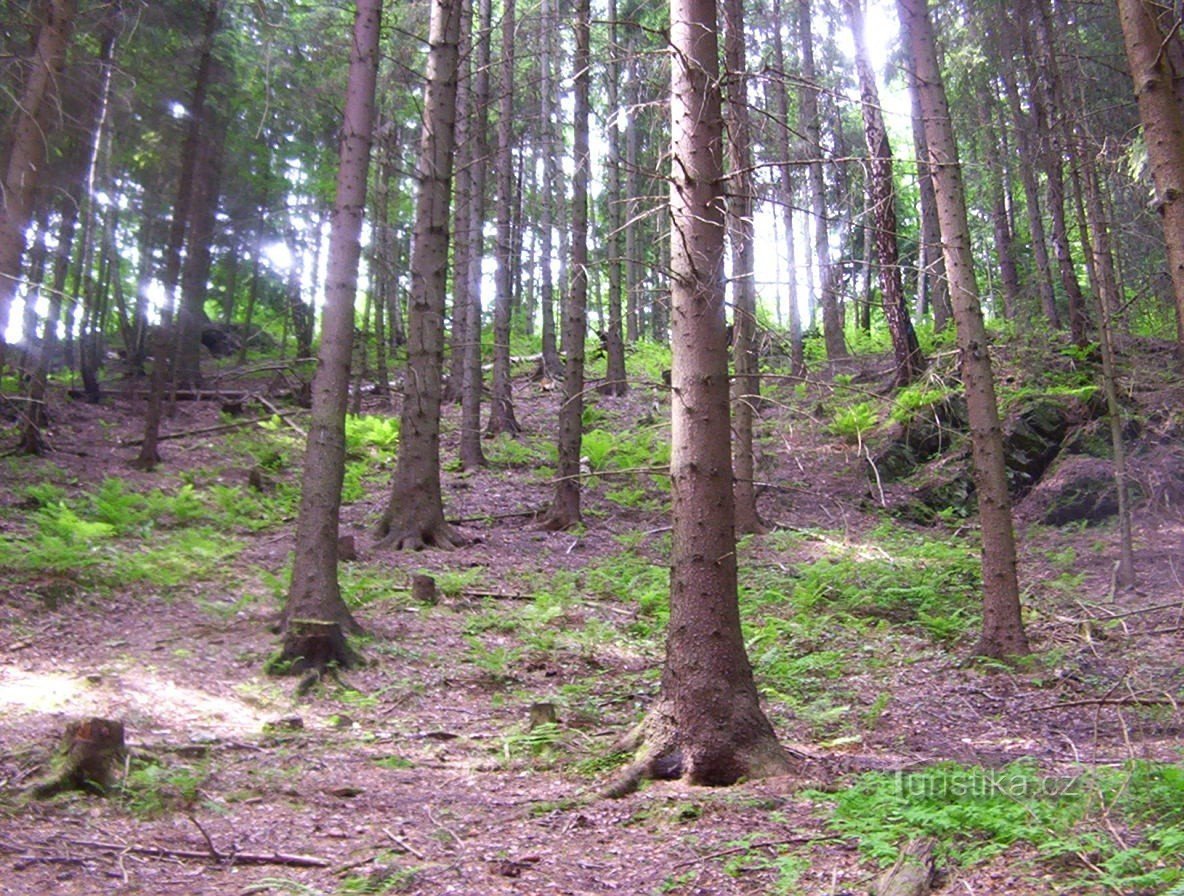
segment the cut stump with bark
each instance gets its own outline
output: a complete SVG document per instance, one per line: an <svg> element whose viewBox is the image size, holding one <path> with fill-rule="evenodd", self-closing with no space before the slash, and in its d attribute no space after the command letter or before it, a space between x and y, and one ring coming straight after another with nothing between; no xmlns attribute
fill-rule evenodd
<svg viewBox="0 0 1184 896"><path fill-rule="evenodd" d="M72 722L68 725L53 761L53 768L49 777L33 788L34 797L45 798L69 790L82 790L103 795L111 785L114 775L126 752L124 726L121 721L94 717L89 719Z"/></svg>
<svg viewBox="0 0 1184 896"><path fill-rule="evenodd" d="M432 576L425 574L414 574L411 579L411 596L415 602L426 605L436 605L439 601L439 594L435 580Z"/></svg>
<svg viewBox="0 0 1184 896"><path fill-rule="evenodd" d="M935 841L927 838L912 841L903 849L897 862L878 879L873 892L877 896L929 896L936 876L934 855Z"/></svg>

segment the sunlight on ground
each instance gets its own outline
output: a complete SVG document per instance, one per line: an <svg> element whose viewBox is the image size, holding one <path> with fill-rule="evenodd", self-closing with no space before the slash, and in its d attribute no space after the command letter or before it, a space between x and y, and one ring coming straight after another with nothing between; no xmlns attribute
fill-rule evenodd
<svg viewBox="0 0 1184 896"><path fill-rule="evenodd" d="M81 716L97 715L126 719L131 728L142 732L178 729L186 739L195 734L239 737L257 735L267 717L256 707L237 699L216 695L144 672L134 672L123 674L105 673L92 682L89 677L55 672L31 672L8 666L0 666L0 715L10 715L18 713Z"/></svg>

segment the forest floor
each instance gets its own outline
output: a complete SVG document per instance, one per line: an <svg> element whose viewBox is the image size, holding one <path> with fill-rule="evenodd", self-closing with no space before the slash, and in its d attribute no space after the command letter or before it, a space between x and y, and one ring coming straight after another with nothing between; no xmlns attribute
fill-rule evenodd
<svg viewBox="0 0 1184 896"><path fill-rule="evenodd" d="M563 534L541 531L532 514L547 506L557 396L520 368L515 394L523 437L485 442L492 466L464 475L454 469L456 422L450 407L444 440L446 509L472 543L455 551L406 554L373 550L372 527L384 507L394 460L380 422L354 440L342 524L360 555L342 566L342 588L367 632L359 647L368 662L297 695L297 679L265 675L292 542L301 439L285 422L165 440L157 472L131 470L145 405L114 387L99 407L55 396L49 456L0 459L0 540L22 552L19 565L0 570L0 894L171 894L820 894L865 893L907 837L937 835L943 892L977 894L1164 892L1184 875L1184 836L1155 801L1179 784L1184 606L1184 508L1146 499L1134 507L1137 587L1115 588L1116 525L1036 525L1017 506L1022 585L1034 658L1016 667L974 661L973 519L957 513L923 530L887 518L859 448L823 426L832 386L770 382L758 432L760 509L775 531L742 541L740 562L749 648L771 721L800 761L797 775L713 790L660 781L619 800L598 795L621 760L611 747L642 715L658 689L669 534L662 477L639 471L638 445L660 445L668 431L663 391L640 382L624 398L593 397L584 527ZM68 721L94 715L124 722L130 754L110 794L28 798ZM218 401L180 401L164 428L173 434L222 424ZM409 575L430 572L443 592L435 605L411 600ZM1182 388L1168 376L1154 394L1178 419ZM906 791L916 783L942 790L911 815ZM557 723L529 726L532 704L553 704ZM366 396L367 414L389 415L379 396ZM250 470L263 470L263 493L248 488ZM227 372L220 386L260 388Z"/></svg>

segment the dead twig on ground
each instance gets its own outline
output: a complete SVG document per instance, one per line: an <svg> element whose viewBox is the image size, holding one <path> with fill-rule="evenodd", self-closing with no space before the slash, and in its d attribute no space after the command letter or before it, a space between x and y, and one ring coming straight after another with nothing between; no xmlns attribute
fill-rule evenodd
<svg viewBox="0 0 1184 896"><path fill-rule="evenodd" d="M170 858L196 860L212 860L222 863L241 865L281 865L293 867L329 867L331 862L316 856L278 852L266 853L230 852L224 853L216 849L207 837L209 848L205 851L156 846L146 846L93 840L67 839L58 841L68 846L124 855L128 854L150 858Z"/></svg>
<svg viewBox="0 0 1184 896"><path fill-rule="evenodd" d="M300 413L300 411L285 411L273 413L267 416L254 418L159 435L157 441L161 441L222 432L266 422L278 416L282 419ZM131 440L121 440L119 444L123 447L130 447L142 444L143 438Z"/></svg>

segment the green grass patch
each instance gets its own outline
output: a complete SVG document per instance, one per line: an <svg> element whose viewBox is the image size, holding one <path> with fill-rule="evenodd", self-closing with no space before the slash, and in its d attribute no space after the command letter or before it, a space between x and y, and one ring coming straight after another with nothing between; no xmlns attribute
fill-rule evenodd
<svg viewBox="0 0 1184 896"><path fill-rule="evenodd" d="M936 837L943 860L969 867L1003 854L1016 844L1026 844L1034 851L1038 865L1066 875L1072 885L1125 893L1154 892L1184 882L1184 766L1133 760L1121 767L1089 769L1077 776L1047 776L1033 762L1015 763L997 770L946 763L915 772L862 774L838 794L811 793L810 797L830 810L829 826L841 835L858 840L861 852L881 864L893 862L901 845L918 836Z"/></svg>

